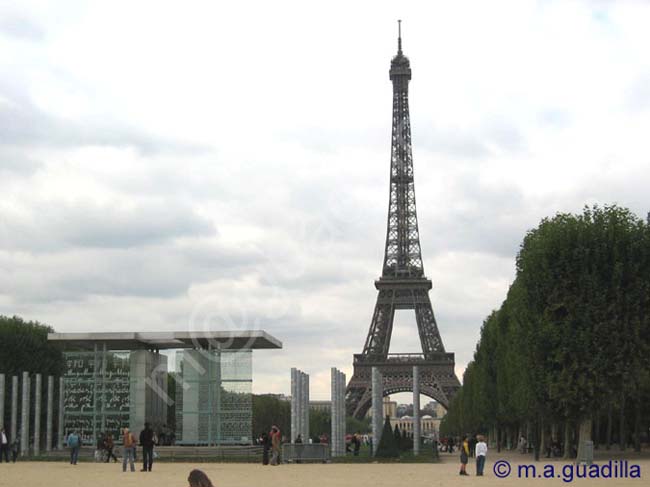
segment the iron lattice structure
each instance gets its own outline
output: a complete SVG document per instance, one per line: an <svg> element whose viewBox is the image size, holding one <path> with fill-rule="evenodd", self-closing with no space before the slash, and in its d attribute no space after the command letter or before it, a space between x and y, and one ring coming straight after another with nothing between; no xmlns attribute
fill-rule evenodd
<svg viewBox="0 0 650 487"><path fill-rule="evenodd" d="M392 137L390 175L390 192L385 249L382 275L375 283L378 295L368 335L362 353L354 356L354 372L346 390L346 406L348 414L362 419L371 404L371 367L378 366L383 374L383 395L413 391L413 365L420 366L420 391L448 408L452 395L461 387L454 371L454 353L446 353L439 332L429 296L432 283L424 274L419 235L415 195L410 121L408 101L408 84L411 78L410 60L402 53L401 31L398 40L398 53L391 61L390 76L393 86ZM389 354L389 350L395 311L399 309L414 309L423 354Z"/></svg>

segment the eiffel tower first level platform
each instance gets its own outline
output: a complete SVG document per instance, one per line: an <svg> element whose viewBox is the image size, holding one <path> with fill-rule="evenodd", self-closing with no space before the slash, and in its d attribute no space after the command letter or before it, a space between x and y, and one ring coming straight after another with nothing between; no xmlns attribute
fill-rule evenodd
<svg viewBox="0 0 650 487"><path fill-rule="evenodd" d="M347 414L360 419L364 417L371 405L371 373L372 367L379 367L382 373L383 395L389 395L402 392L411 392L413 388L413 365L419 366L420 386L421 393L437 401L447 409L449 402L460 385L454 371L454 353L439 353L431 354L428 358L421 354L408 354L389 354L385 357L375 357L358 354L354 355L354 374L347 387L346 398Z"/></svg>
<svg viewBox="0 0 650 487"><path fill-rule="evenodd" d="M400 29L397 55L393 57L389 74L393 85L393 101L389 204L384 258L382 275L375 283L378 294L375 308L363 352L354 356L354 371L346 392L346 406L348 414L362 419L371 404L371 367L378 367L383 376L383 395L413 391L413 366L419 366L420 382L420 391L448 408L451 399L460 386L454 370L454 354L445 351L435 318L429 295L432 285L431 281L425 277L422 260L416 208L408 94L408 84L411 78L410 60L403 54ZM421 354L390 354L389 350L395 313L398 309L410 309L414 311L422 350Z"/></svg>

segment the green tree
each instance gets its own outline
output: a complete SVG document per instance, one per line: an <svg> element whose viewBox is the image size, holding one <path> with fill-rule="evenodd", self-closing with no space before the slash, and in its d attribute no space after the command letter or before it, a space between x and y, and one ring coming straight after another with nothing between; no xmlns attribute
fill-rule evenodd
<svg viewBox="0 0 650 487"><path fill-rule="evenodd" d="M381 458L399 458L399 445L391 426L389 417L387 414L385 421L381 437L375 456Z"/></svg>
<svg viewBox="0 0 650 487"><path fill-rule="evenodd" d="M579 445L591 437L592 419L608 415L607 438L612 428L612 407L620 410L619 441L623 447L627 433L632 432L636 448L640 447L640 433L648 424L648 409L650 352L650 226L626 209L614 206L586 208L580 215L561 214L543 220L537 228L527 233L517 257L517 274L504 303L485 320L473 360L469 363L463 378L463 386L451 403L449 412L441 424L441 434L458 434L495 427L500 437L511 443L519 430L532 426L532 439L537 456L549 428L555 432L560 424L564 425L565 452L569 454L572 429L579 424ZM600 433L600 421L596 421L596 434Z"/></svg>
<svg viewBox="0 0 650 487"><path fill-rule="evenodd" d="M268 433L273 425L278 426L282 435L290 436L291 416L291 407L289 401L279 399L278 397L271 395L253 395L252 399L253 417L253 434L256 439L264 433Z"/></svg>
<svg viewBox="0 0 650 487"><path fill-rule="evenodd" d="M18 375L24 372L58 376L63 372L63 357L61 352L57 347L47 340L48 333L54 333L53 328L35 321L25 321L18 316L8 317L0 315L0 372L9 375Z"/></svg>

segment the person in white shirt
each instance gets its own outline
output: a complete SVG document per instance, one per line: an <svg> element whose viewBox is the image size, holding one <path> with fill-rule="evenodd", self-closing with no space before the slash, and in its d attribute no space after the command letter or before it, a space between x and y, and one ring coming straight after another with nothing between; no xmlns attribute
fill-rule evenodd
<svg viewBox="0 0 650 487"><path fill-rule="evenodd" d="M4 458L5 462L9 464L9 441L8 437L4 428L0 428L0 463L2 462L2 458Z"/></svg>
<svg viewBox="0 0 650 487"><path fill-rule="evenodd" d="M476 462L477 476L483 476L483 472L485 464L487 452L488 448L485 442L485 437L481 435L478 435L477 438L478 441L476 445Z"/></svg>

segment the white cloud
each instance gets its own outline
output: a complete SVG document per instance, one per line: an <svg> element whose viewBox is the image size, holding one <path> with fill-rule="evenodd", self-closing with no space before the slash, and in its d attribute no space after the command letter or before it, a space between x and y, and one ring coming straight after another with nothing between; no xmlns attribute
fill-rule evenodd
<svg viewBox="0 0 650 487"><path fill-rule="evenodd" d="M0 36L8 48L0 52L0 313L45 321L61 331L83 330L184 329L196 322L225 326L264 328L284 341L285 350L257 353L255 391L288 392L288 369L295 365L313 374L314 397L327 398L329 366L342 367L350 377L352 354L361 351L376 298L373 282L381 269L388 191L391 91L387 68L396 48L395 19L403 18L404 48L414 69L410 92L417 199L425 269L435 285L431 295L445 347L456 354L459 375L472 355L483 318L501 303L514 274L514 257L525 231L556 211L579 211L585 203L617 202L644 216L650 206L649 106L647 89L650 6L643 2L514 1L508 2L332 2L320 6L288 1L249 4L130 2L21 2L20 7L0 8ZM419 343L407 318L395 332L395 346L414 349Z"/></svg>

